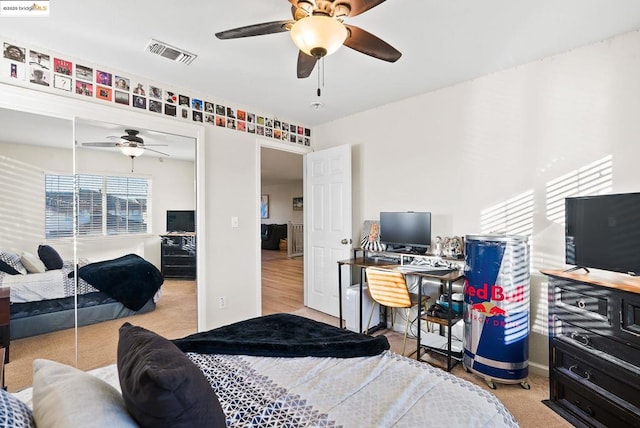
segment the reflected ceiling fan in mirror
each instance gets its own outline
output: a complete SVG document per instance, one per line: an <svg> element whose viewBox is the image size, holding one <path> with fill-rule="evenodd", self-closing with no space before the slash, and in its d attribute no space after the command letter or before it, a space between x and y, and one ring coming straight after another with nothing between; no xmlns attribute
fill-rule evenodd
<svg viewBox="0 0 640 428"><path fill-rule="evenodd" d="M289 31L294 43L299 49L297 68L297 78L305 78L310 75L319 59L333 53L343 45L372 57L389 62L396 62L402 55L398 50L376 36L356 26L343 23L344 19L359 15L386 1L384 0L288 0L292 5L292 11L293 19L256 24L223 31L216 33L216 37L223 40L270 34ZM318 96L320 96L320 89L318 84Z"/></svg>
<svg viewBox="0 0 640 428"><path fill-rule="evenodd" d="M168 154L149 147L167 146L167 144L144 144L144 140L137 135L141 132L137 130L131 129L125 129L126 134L119 137L115 136L107 136L106 138L114 141L106 142L88 142L82 143L82 146L87 147L118 148L122 154L130 157L132 162L132 173L133 171L133 162L135 158L142 155L147 150L166 156L170 156Z"/></svg>

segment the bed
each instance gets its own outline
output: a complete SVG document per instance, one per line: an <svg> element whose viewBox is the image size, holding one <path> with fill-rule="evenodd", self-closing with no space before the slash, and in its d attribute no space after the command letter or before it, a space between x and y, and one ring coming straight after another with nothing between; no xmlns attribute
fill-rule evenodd
<svg viewBox="0 0 640 428"><path fill-rule="evenodd" d="M118 258L92 263L80 260L77 266L78 278L76 287L76 266L71 262L63 262L61 268L48 270L38 273L16 274L12 275L5 272L0 272L0 287L10 287L10 336L12 340L51 332L75 326L75 310L77 298L78 325L82 326L113 319L153 311L160 294L159 289L163 282L162 274L155 266L141 257L134 254L129 254Z"/></svg>
<svg viewBox="0 0 640 428"><path fill-rule="evenodd" d="M197 408L210 409L212 405L200 401L205 394L197 389L195 380L177 372L194 368L204 380L205 388L213 391L225 421L217 424L178 421L184 410L164 415L168 421L176 421L166 426L289 427L387 427L446 426L483 427L517 427L516 420L498 399L487 391L440 369L391 352L384 335L375 338L289 314L276 314L256 318L173 341L169 341L139 327L126 324L121 328L117 364L89 372L111 384L123 398L120 412L136 420L142 426L163 426L158 418L146 424L138 419L139 406L146 406L144 415L157 417L172 405L167 390L149 389L148 385L165 376L172 381L171 394L183 394L175 401L188 403L190 412ZM30 388L15 395L36 409L40 404L36 400L32 403ZM69 403L69 409L75 409L73 398L61 394L57 406ZM34 398L41 377L34 374ZM149 397L157 403L141 402L141 397ZM188 385L189 391L175 392L183 387L174 385ZM92 412L93 426L101 426ZM74 414L72 420L79 421L84 415ZM75 391L79 386L75 385L66 391ZM43 375L42 379L51 379L51 374ZM129 377L138 375L134 382Z"/></svg>

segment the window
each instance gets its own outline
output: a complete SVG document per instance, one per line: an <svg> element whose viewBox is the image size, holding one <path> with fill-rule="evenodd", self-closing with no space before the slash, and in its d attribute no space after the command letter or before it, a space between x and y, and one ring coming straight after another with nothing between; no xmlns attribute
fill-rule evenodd
<svg viewBox="0 0 640 428"><path fill-rule="evenodd" d="M77 193L77 216L78 234L88 236L132 234L137 233L146 233L149 229L148 220L150 213L148 209L148 200L150 196L150 180L139 178L89 175L75 175L75 186ZM73 200L74 176L45 175L46 216L45 221L45 233L47 239L73 236Z"/></svg>

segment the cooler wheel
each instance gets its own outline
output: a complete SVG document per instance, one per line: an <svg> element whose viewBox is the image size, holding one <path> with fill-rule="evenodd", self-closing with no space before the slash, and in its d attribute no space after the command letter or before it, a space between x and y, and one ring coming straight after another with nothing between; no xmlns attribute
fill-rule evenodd
<svg viewBox="0 0 640 428"><path fill-rule="evenodd" d="M497 388L495 383L491 380L486 380L487 384L490 389L495 390Z"/></svg>
<svg viewBox="0 0 640 428"><path fill-rule="evenodd" d="M529 389L531 388L527 381L524 381L520 383L520 385L523 389L527 390L531 390Z"/></svg>

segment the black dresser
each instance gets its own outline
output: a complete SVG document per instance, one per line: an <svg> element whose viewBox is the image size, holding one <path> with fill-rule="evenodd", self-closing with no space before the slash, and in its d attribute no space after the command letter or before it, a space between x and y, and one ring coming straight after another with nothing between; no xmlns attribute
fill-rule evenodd
<svg viewBox="0 0 640 428"><path fill-rule="evenodd" d="M583 274L551 270L541 271L548 276L549 320L549 374L550 396L544 403L576 426L611 427L623 427L640 426L640 279L616 273L595 273Z"/></svg>
<svg viewBox="0 0 640 428"><path fill-rule="evenodd" d="M169 233L161 236L161 272L165 278L196 279L196 259L196 238L195 233Z"/></svg>

